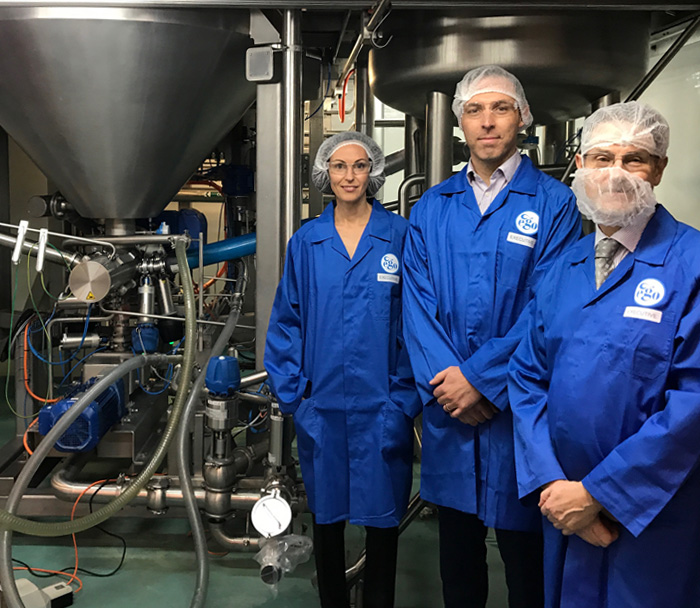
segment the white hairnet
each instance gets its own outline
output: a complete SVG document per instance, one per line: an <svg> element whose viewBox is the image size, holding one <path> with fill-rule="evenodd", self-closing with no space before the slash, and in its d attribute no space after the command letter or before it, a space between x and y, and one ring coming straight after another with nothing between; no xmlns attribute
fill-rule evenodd
<svg viewBox="0 0 700 608"><path fill-rule="evenodd" d="M452 109L460 125L462 116L464 104L471 100L477 94L492 92L505 94L514 99L516 106L520 111L524 129L532 124L533 120L523 87L518 79L513 74L498 66L490 65L476 68L466 73L456 87Z"/></svg>
<svg viewBox="0 0 700 608"><path fill-rule="evenodd" d="M598 109L585 120L581 136L581 154L587 153L590 149L598 147L605 147L617 144L622 145L632 145L643 149L651 154L662 158L666 158L670 135L669 125L663 116L659 112L644 104L637 102L629 102L615 104Z"/></svg>
<svg viewBox="0 0 700 608"><path fill-rule="evenodd" d="M357 144L364 148L372 164L367 190L367 195L372 196L377 193L384 183L386 178L384 171L385 167L385 157L379 145L370 137L362 133L354 131L348 131L336 134L325 140L318 149L311 173L311 179L314 185L324 194L332 194L328 169L328 162L335 151L342 146L350 144Z"/></svg>
<svg viewBox="0 0 700 608"><path fill-rule="evenodd" d="M657 203L651 184L644 179L619 167L615 166L607 168L581 168L576 171L572 185L579 209L583 215L598 225L621 228L630 225L639 217L652 215Z"/></svg>

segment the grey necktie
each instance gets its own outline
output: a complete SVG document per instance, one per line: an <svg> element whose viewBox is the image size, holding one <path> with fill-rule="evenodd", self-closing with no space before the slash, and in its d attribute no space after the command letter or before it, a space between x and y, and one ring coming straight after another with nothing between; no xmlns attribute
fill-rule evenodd
<svg viewBox="0 0 700 608"><path fill-rule="evenodd" d="M614 268L613 263L613 258L622 245L617 241L611 238L604 238L599 241L595 247L595 271L596 287L598 290L608 277Z"/></svg>

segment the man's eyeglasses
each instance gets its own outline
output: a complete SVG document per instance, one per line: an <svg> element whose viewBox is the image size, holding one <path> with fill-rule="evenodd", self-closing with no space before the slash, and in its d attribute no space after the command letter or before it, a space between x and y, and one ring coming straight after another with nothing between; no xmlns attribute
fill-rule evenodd
<svg viewBox="0 0 700 608"><path fill-rule="evenodd" d="M582 155L589 167L598 168L608 168L614 166L619 160L625 170L632 171L644 169L650 166L658 157L645 152L633 152L618 156L605 152L590 152Z"/></svg>
<svg viewBox="0 0 700 608"><path fill-rule="evenodd" d="M353 174L362 175L370 172L372 165L371 161L361 160L349 165L341 161L337 161L329 162L328 167L330 173L336 175L345 175L350 167L352 170Z"/></svg>
<svg viewBox="0 0 700 608"><path fill-rule="evenodd" d="M506 116L517 110L515 105L506 101L496 101L489 105L488 107L478 103L468 103L463 106L463 115L469 118L478 118L482 116L487 109L493 114L497 116Z"/></svg>

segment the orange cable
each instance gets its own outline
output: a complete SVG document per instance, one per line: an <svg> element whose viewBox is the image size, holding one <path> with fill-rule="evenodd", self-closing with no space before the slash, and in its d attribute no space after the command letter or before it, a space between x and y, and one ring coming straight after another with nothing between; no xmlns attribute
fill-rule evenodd
<svg viewBox="0 0 700 608"><path fill-rule="evenodd" d="M65 572L58 571L46 569L36 568L31 568L31 571L36 572L40 572L69 577L71 580L66 584L70 584L73 580L77 580L81 586L73 592L76 593L82 588L82 580L78 577ZM12 568L14 570L30 570L30 568L17 566Z"/></svg>
<svg viewBox="0 0 700 608"><path fill-rule="evenodd" d="M205 185L209 186L218 192L218 193L223 195L223 191L222 187L218 185L215 181L211 180L190 180L187 184L194 185Z"/></svg>
<svg viewBox="0 0 700 608"><path fill-rule="evenodd" d="M28 433L31 428L38 422L38 418L35 418L29 425L25 431L24 435L23 436L23 444L26 451L29 455L32 455L33 453L28 444Z"/></svg>
<svg viewBox="0 0 700 608"><path fill-rule="evenodd" d="M341 98L339 105L339 118L341 123L344 123L345 118L346 102L346 97L347 87L350 77L355 73L355 69L351 69L348 73L344 81Z"/></svg>
<svg viewBox="0 0 700 608"><path fill-rule="evenodd" d="M94 482L87 486L78 496L73 506L71 513L71 521L73 521L78 504L84 495L94 486L114 480L103 479ZM80 585L75 593L79 592L82 588L82 581L77 576L78 567L79 563L77 542L75 534L72 534L75 556L75 564L71 580L69 583L73 580L78 580Z"/></svg>
<svg viewBox="0 0 700 608"><path fill-rule="evenodd" d="M24 337L24 356L23 361L24 373L23 371L25 389L30 396L35 400L44 402L44 404L60 402L61 397L53 399L43 398L38 396L33 393L29 385L28 368L28 353L29 349L28 342L29 323L25 326Z"/></svg>

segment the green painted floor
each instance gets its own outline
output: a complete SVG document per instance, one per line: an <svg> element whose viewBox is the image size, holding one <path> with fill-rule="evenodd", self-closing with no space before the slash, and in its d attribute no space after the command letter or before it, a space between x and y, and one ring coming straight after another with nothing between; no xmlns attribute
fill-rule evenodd
<svg viewBox="0 0 700 608"><path fill-rule="evenodd" d="M187 520L161 519L115 518L103 524L107 529L124 537L128 547L124 564L117 574L108 578L81 575L84 587L75 597L75 606L89 608L131 608L136 605L156 608L188 608L195 584L194 553ZM259 578L259 567L250 554L230 554L210 559L211 569L207 606L218 608L247 608L260 607L311 608L319 605L312 581L314 571L313 558L282 581L274 591ZM400 538L396 608L438 608L442 607L438 566L437 537L437 521L434 516L414 521ZM14 535L13 556L34 567L57 570L74 565L74 553L70 538L48 539ZM98 572L110 572L119 562L122 548L118 541L95 530L78 535L80 566ZM507 608L503 569L493 536L490 532L487 540L491 581L488 608ZM348 564L354 561L363 543L363 529L349 525L346 531ZM6 405L0 408L0 442L4 444L14 431L14 424ZM39 579L19 572L18 577L27 577L41 587L61 579Z"/></svg>

